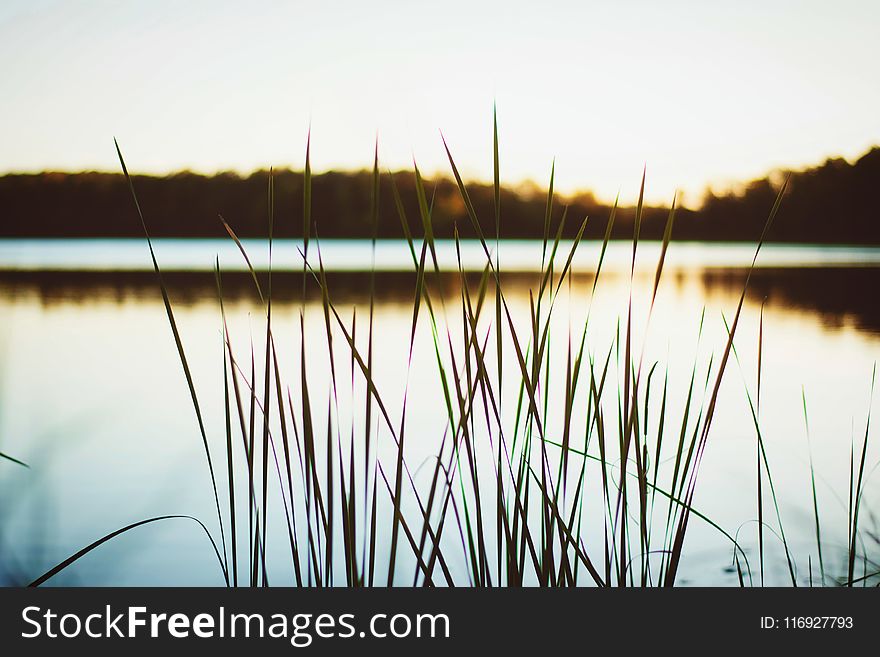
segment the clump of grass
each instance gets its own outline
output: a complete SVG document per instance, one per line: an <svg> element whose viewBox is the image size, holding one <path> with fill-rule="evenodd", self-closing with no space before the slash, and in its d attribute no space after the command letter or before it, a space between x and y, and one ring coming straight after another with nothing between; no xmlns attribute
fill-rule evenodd
<svg viewBox="0 0 880 657"><path fill-rule="evenodd" d="M369 217L375 255L381 175L390 176L392 195L412 261L414 281L403 399L387 399L373 348L382 328L375 325L376 272L369 272L368 316L363 320L335 304L311 210L310 146L306 145L303 198L302 289L298 372L280 368L272 311L272 261L275 193L271 171L267 191L269 268L264 283L229 223L219 217L248 267L266 319L264 352L236 353L230 333L219 261L216 276L222 332L225 488L223 492L191 372L136 193L120 150L119 157L148 245L204 446L217 514L218 544L205 524L190 516L162 516L131 524L94 542L34 581L37 586L111 538L149 523L184 517L199 524L210 540L226 586L266 586L278 577L301 586L478 586L673 586L678 580L692 519L705 523L727 542L741 585L754 585L753 566L739 540L694 506L701 464L708 445L722 381L730 363L751 273L786 190L783 184L769 212L731 322L720 357L702 366L695 354L682 408L671 408L668 372L636 345L633 289L643 214L644 172L633 226L629 297L626 315L612 342L596 350L590 348L592 306L616 214L617 202L608 217L583 324L560 335L551 327L559 298L573 284L573 263L589 218L581 217L577 236L567 248L561 239L569 214L565 207L557 224L552 167L544 215L541 265L536 286L529 291L528 326L518 325L507 294L499 256L502 213L497 120L493 121L494 251L448 145L443 141L457 189L486 258L477 284L463 268L457 228L455 233L457 293L451 298L431 285L444 273L438 263L432 217L433 199L415 162L413 172L423 236L414 238L392 173L381 174L376 146ZM428 329L446 423L420 432L419 441L436 436L436 451L425 472L413 471L406 456L413 426L407 416L410 376L428 376L412 369L419 327ZM764 583L764 484L768 484L792 585L799 583L786 539L760 426L760 346L757 406L745 387L757 437L759 584ZM852 467L846 584L865 583L873 578L865 550L858 549L868 427L858 465ZM644 323L648 331L675 225L676 202L672 199ZM306 342L307 290L318 289L326 343L326 364L321 345ZM283 540L289 563L270 563L266 554L270 540ZM812 478L821 583L826 583L814 474ZM330 369L329 390L312 390L314 367ZM553 353L564 353L564 372L550 366ZM339 403L344 388L352 398L351 408ZM562 405L551 404L551 391L561 390ZM382 444L391 444L393 458L383 458ZM345 360L352 374L348 382L342 373ZM671 454L671 473L660 465Z"/></svg>

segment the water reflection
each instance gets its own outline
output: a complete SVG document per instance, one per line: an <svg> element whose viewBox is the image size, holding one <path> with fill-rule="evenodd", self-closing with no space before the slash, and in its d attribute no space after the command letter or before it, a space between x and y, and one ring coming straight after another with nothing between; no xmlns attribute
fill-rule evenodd
<svg viewBox="0 0 880 657"><path fill-rule="evenodd" d="M0 340L0 448L28 460L32 470L0 468L0 576L8 583L22 582L112 529L150 515L185 512L211 520L213 511L199 439L154 276L151 272L7 271L0 274L0 312L4 318ZM744 389L754 389L759 311L766 297L761 426L792 545L807 555L813 539L807 445L803 427L802 386L807 396L820 502L828 528L829 555L846 540L846 494L851 443L859 439L869 407L871 364L880 354L880 317L871 297L880 268L780 267L754 271L738 336L738 359L726 375L697 499L699 508L740 538L754 557L755 437ZM746 277L743 269L678 269L664 278L644 348L647 364L658 360L670 376L670 406L678 411L694 358L701 373L725 344L721 313L733 313ZM202 536L185 525L156 526L109 545L58 579L57 584L98 583L127 584L220 583ZM165 274L212 437L222 436L222 369L216 284L210 271L175 272ZM408 375L404 345L408 343L415 278L404 272L376 272L377 384L392 402L400 401ZM416 430L407 455L419 480L442 435L445 420L430 333L422 326L414 353L407 418ZM587 349L596 358L606 355L625 316L629 291L628 271L613 267L601 275ZM223 289L238 354L247 354L251 340L260 352L261 313L250 275L242 271L223 273ZM281 271L273 276L282 371L297 373L302 274ZM688 536L690 555L681 580L704 584L736 584L725 546L713 532L695 524ZM304 321L316 408L329 401L323 316L316 285L308 287ZM568 325L578 326L586 311L593 277L578 273L558 300L559 321L552 326L554 368L565 369L564 338ZM332 298L348 319L356 308L361 341L371 280L367 272L329 272ZM523 272L503 278L514 324L521 328L529 325L529 291L538 283L536 275ZM638 274L635 288L636 326L642 326L653 277L647 269ZM460 285L457 274L433 278L433 292L452 307ZM768 548L768 583L786 583L782 554L777 544ZM879 483L869 476L865 508L877 508ZM458 345L460 317L449 313L450 341ZM339 357L340 380L350 380L349 359ZM870 443L869 471L877 461L876 440ZM702 342L697 346L702 309L707 308ZM475 290L481 275L470 272L466 280ZM399 418L400 408L390 404L389 413ZM296 377L288 376L296 400ZM517 372L515 360L504 371ZM284 563L283 551L273 563Z"/></svg>
<svg viewBox="0 0 880 657"><path fill-rule="evenodd" d="M861 330L876 333L880 332L880 307L875 298L875 292L880 286L880 267L848 267L844 268L796 268L758 269L753 272L748 290L749 297L754 300L766 299L768 303L782 307L807 311L817 314L825 325L831 328L838 328L850 324ZM741 270L708 270L701 273L703 284L710 290L717 287L730 291L741 291L745 283L746 273Z"/></svg>
<svg viewBox="0 0 880 657"><path fill-rule="evenodd" d="M849 324L871 333L880 332L880 308L871 293L880 287L880 267L810 267L782 267L753 270L747 293L748 298L759 303L765 300L772 306L814 313L829 329ZM134 300L156 300L158 292L156 275L148 271L109 272L101 271L0 271L0 298L8 300L33 296L46 306L61 304L85 304L101 300L122 303ZM381 303L412 303L417 278L413 273L402 271L359 272L332 271L325 274L334 300L345 304L361 302L368 298L372 284L376 300ZM217 301L218 295L214 273L198 271L173 271L164 273L163 279L175 304L191 305ZM717 291L732 294L742 292L748 272L740 267L672 271L664 279L682 288L697 279L708 294ZM221 274L224 297L235 301L256 303L259 299L252 276L247 272L233 271ZM283 303L300 302L303 297L302 274L286 271L272 273L273 300ZM538 274L526 272L503 273L502 285L518 294L540 283ZM428 273L428 283L438 290L453 295L461 283L459 273L444 272L439 275ZM315 280L309 276L306 291L306 301L320 300L320 289ZM575 273L571 280L578 285L589 289L595 277L587 273ZM625 280L625 271L616 270L605 273L604 279ZM465 279L475 288L479 283L480 274L468 272ZM264 271L257 278L265 289L269 281Z"/></svg>

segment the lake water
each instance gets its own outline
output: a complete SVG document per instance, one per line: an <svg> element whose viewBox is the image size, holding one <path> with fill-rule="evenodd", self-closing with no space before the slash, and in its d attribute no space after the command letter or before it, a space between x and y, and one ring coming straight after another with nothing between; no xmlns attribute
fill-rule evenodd
<svg viewBox="0 0 880 657"><path fill-rule="evenodd" d="M213 531L217 521L201 439L145 243L137 240L0 240L0 451L28 462L28 470L0 460L0 583L24 583L105 533L148 516L182 513L200 517ZM723 381L693 505L740 540L753 562L757 551L756 436L746 391L755 399L760 319L763 305L760 422L785 530L802 583L815 568L816 550L809 463L814 461L826 563L838 569L845 557L851 450L860 455L868 413L880 405L871 395L872 368L880 355L880 248L764 245L750 284L735 340L738 360L731 360ZM635 353L668 377L669 423L680 422L694 362L702 378L726 346L725 317L732 320L755 246L672 243L651 317L648 313L659 244L641 243L631 285L631 243L612 243L591 300L600 244L582 244L572 264L574 277L559 288L551 319L551 372L565 372L570 329L576 344L587 313L591 313L586 349L597 360L605 358L625 324L631 290ZM323 242L320 249L334 303L346 322L357 314L357 341L365 351L371 266L376 268L374 367L377 387L398 420L406 397L407 457L417 483L423 483L448 424L431 331L423 308L410 364L408 354L413 307L412 255L404 242L380 242L374 250L360 242ZM217 257L223 274L229 328L237 355L249 366L252 343L260 361L266 319L238 248L229 241L155 240L216 460L222 463L225 436L221 318L212 268ZM223 584L209 544L193 524L171 521L140 528L102 546L53 580L57 584ZM273 330L284 380L297 400L302 321L314 407L326 418L332 394L323 309L319 295L301 299L301 244L279 240L273 247ZM543 247L537 242L502 242L498 253L512 322L522 336L530 332L530 291L536 295ZM728 542L709 526L691 521L679 583L737 585ZM449 365L449 349L463 351L458 276L432 281L442 360ZM880 513L878 430L870 428L861 522L866 553L878 555L876 513ZM765 499L767 583L785 584L788 577L771 503ZM502 415L515 423L518 363L510 344L503 351ZM475 292L486 258L479 243L463 243L460 258ZM267 547L275 583L292 583L280 530ZM550 383L546 433L558 435L562 392ZM337 401L343 431L358 414L354 391L338 390ZM353 379L344 335L334 330L339 382ZM458 265L454 243L439 243L437 256L441 269L453 272ZM257 270L269 262L266 242L244 243ZM480 325L483 338L494 320L491 294ZM393 464L394 446L379 434L379 455ZM561 268L570 245L562 243L557 259ZM317 266L317 249L312 242L308 258ZM808 444L802 394L810 421ZM608 377L623 381L613 365Z"/></svg>

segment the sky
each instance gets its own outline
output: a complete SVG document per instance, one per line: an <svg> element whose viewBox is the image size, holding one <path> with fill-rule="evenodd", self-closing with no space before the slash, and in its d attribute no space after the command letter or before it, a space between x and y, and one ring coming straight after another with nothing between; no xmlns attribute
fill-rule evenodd
<svg viewBox="0 0 880 657"><path fill-rule="evenodd" d="M643 166L647 166L647 199L667 204L678 189L688 204L697 205L707 185L719 191L777 168L817 164L830 156L856 157L880 140L880 6L876 0L774 0L726 2L616 0L590 1L393 0L300 2L5 0L0 5L0 172L119 169L112 140L117 137L131 170L160 174L178 170L247 172L272 166L302 168L309 126L313 170L369 168L378 134L380 164L389 169L408 168L415 159L423 172L449 173L441 131L466 178L492 179L492 110L497 105L502 180L515 185L529 180L546 187L555 157L557 188L566 193L591 189L602 200L636 198Z"/></svg>

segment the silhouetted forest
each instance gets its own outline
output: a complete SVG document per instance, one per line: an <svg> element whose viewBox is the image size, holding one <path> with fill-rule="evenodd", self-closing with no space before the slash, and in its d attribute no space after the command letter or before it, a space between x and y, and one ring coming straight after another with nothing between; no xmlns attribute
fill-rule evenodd
<svg viewBox="0 0 880 657"><path fill-rule="evenodd" d="M37 174L11 174L0 177L0 237L139 237L143 234L122 174L49 172ZM842 159L829 159L822 165L793 173L780 213L769 237L773 241L829 243L880 244L880 219L876 194L880 181L880 148L875 147L852 164ZM134 175L134 183L151 232L155 237L225 237L218 213L223 215L240 237L262 237L268 234L268 172L262 171L245 176L229 173L207 176L184 172L162 177ZM677 215L674 240L757 240L784 175L777 173L720 196L709 193L698 210L681 210ZM372 236L370 219L372 172L328 172L312 177L312 213L316 235L322 238L364 238ZM404 235L393 195L391 175L400 194L411 233L422 235L413 173L404 171L381 175L378 238L400 238ZM506 238L534 238L543 236L546 194L505 188L501 192L501 237ZM455 223L464 239L475 235L456 185L446 178L426 181L429 196L433 197L434 234L439 238L452 238ZM276 237L300 237L302 233L303 174L285 169L274 173ZM554 233L566 205L568 212L564 235L572 238L588 214L587 238L602 239L611 209L588 194L571 197L554 199ZM495 236L493 186L473 183L467 187L485 234ZM641 236L646 239L661 238L668 208L648 207L645 212ZM634 208L620 208L612 238L631 238Z"/></svg>

